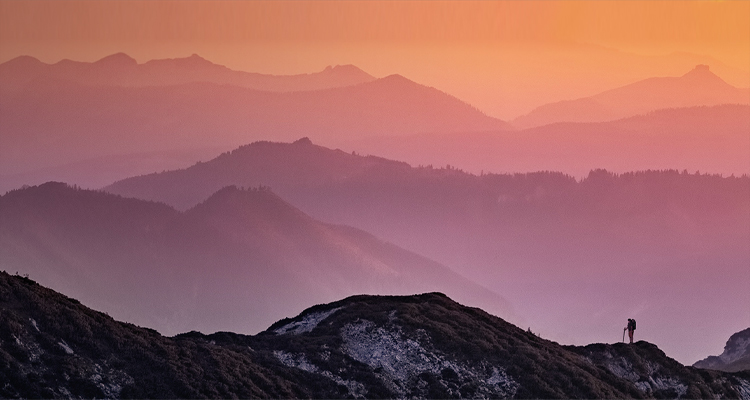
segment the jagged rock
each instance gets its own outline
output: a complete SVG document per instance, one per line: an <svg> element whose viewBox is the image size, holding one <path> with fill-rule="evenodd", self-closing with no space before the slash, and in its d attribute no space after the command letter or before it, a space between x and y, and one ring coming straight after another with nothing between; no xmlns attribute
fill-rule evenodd
<svg viewBox="0 0 750 400"><path fill-rule="evenodd" d="M727 342L721 355L717 356L711 356L697 362L692 366L699 368L720 370L722 371L733 372L745 370L750 370L750 328L749 328L732 335Z"/></svg>

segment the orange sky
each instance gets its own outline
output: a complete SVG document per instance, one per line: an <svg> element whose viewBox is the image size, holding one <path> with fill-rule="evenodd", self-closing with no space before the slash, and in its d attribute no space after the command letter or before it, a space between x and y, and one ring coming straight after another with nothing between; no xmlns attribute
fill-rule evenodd
<svg viewBox="0 0 750 400"><path fill-rule="evenodd" d="M310 1L40 1L0 0L0 63L24 53L52 63L64 58L92 61L121 50L143 62L153 58L182 57L194 53L234 69L283 74L310 72L323 69L326 65L353 63L378 77L398 73L416 81L445 90L495 116L509 119L529 110L538 103L588 95L655 74L680 75L694 62L710 62L712 69L734 85L750 86L750 1L518 1L500 2ZM700 57L685 55L667 56L675 52L689 52Z"/></svg>

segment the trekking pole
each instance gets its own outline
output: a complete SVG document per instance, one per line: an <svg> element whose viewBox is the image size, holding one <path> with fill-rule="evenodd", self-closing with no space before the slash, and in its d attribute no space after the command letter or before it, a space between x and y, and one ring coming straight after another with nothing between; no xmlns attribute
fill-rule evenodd
<svg viewBox="0 0 750 400"><path fill-rule="evenodd" d="M625 337L625 328L623 331L623 335L622 342L625 343L624 341Z"/></svg>

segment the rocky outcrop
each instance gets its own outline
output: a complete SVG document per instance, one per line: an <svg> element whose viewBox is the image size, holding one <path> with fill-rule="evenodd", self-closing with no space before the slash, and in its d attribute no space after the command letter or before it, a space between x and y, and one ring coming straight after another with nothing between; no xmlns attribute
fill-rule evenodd
<svg viewBox="0 0 750 400"><path fill-rule="evenodd" d="M684 367L650 343L594 345L584 347L560 346L477 309L465 307L438 293L409 296L354 296L337 302L312 307L294 318L283 319L255 337L224 332L209 335L193 332L167 338L152 330L117 321L25 278L1 272L0 277L0 389L0 397L89 398L177 398L505 398L750 398L750 372L730 373Z"/></svg>
<svg viewBox="0 0 750 400"><path fill-rule="evenodd" d="M697 362L692 366L699 368L710 369L732 372L746 370L750 370L750 327L732 335L726 344L723 353L718 356L711 356Z"/></svg>

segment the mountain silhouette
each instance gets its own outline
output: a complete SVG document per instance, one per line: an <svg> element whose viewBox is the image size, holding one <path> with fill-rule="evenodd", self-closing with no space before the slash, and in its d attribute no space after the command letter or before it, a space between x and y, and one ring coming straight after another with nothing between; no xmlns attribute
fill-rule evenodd
<svg viewBox="0 0 750 400"><path fill-rule="evenodd" d="M106 187L106 191L120 195L164 202L182 210L191 208L224 186L235 185L245 187L268 186L283 196L298 197L297 192L309 189L328 187L335 183L350 180L379 180L388 181L394 176L411 174L413 170L408 164L373 156L361 156L313 144L309 138L303 138L291 143L260 141L224 153L210 161L196 164L188 168L124 179Z"/></svg>
<svg viewBox="0 0 750 400"><path fill-rule="evenodd" d="M171 204L181 210L191 208L221 187L232 184L245 187L266 186L314 218L359 228L437 261L507 297L532 327L560 341L591 342L610 334L603 327L617 325L631 317L650 320L660 343L680 360L696 361L727 339L713 335L709 341L689 327L696 317L727 330L733 318L741 318L748 300L746 272L750 213L750 178L746 176L721 176L667 170L615 173L596 169L580 180L561 173L548 172L474 175L452 168L412 167L404 163L328 149L305 140L294 143L257 142L188 168L126 179L105 188L112 193ZM721 297L720 303L705 303L697 293ZM630 313L635 302L646 305L639 317ZM565 308L569 317L564 318L554 311ZM721 303L722 313L714 311Z"/></svg>
<svg viewBox="0 0 750 400"><path fill-rule="evenodd" d="M693 70L680 77L669 77L649 78L618 88L609 90L590 97L562 101L543 105L512 121L515 126L526 128L550 124L557 122L599 122L619 119L660 109L728 104L750 104L750 89L733 87L711 72L708 65L697 65Z"/></svg>
<svg viewBox="0 0 750 400"><path fill-rule="evenodd" d="M183 152L211 148L230 149L255 140L291 140L307 135L317 141L388 135L404 135L428 132L455 132L507 129L507 123L487 116L465 103L439 90L421 85L399 76L390 76L357 85L321 90L278 93L209 82L197 82L166 86L109 86L85 84L49 77L33 80L13 95L0 95L0 108L4 111L0 123L0 175L16 175L96 158L155 152ZM85 174L75 183L87 183Z"/></svg>
<svg viewBox="0 0 750 400"><path fill-rule="evenodd" d="M711 369L732 372L746 370L750 370L750 327L734 334L730 337L726 344L722 353L718 356L710 356L692 365L697 368Z"/></svg>
<svg viewBox="0 0 750 400"><path fill-rule="evenodd" d="M192 332L166 338L153 330L118 321L25 278L0 272L0 363L1 393L3 397L211 398L254 397L295 398L453 398L502 397L565 398L689 398L740 397L750 382L748 372L730 373L685 367L667 356L653 344L641 341L634 344L595 344L584 347L564 346L544 339L475 308L464 307L439 292L408 296L357 296L308 308L296 317L279 321L257 336L221 332L209 335Z"/></svg>
<svg viewBox="0 0 750 400"><path fill-rule="evenodd" d="M292 75L273 75L231 70L224 66L213 63L195 54L189 57L183 58L151 60L141 64L125 53L117 53L93 62L81 62L66 60L53 64L47 64L28 56L21 56L0 65L0 90L11 93L23 89L25 85L35 80L47 80L54 79L74 82L87 85L118 86L166 86L197 82L203 82L230 85L265 91L283 92L315 90L354 85L376 79L354 65L334 66L315 73Z"/></svg>
<svg viewBox="0 0 750 400"><path fill-rule="evenodd" d="M455 166L475 173L488 172L531 172L543 170L564 172L580 178L585 177L593 166L617 172L669 169L740 175L750 173L750 161L747 150L750 145L750 105L719 105L655 110L644 114L607 122L562 122L515 131L493 132L474 132L357 139L339 143L339 148L405 161L413 165Z"/></svg>
<svg viewBox="0 0 750 400"><path fill-rule="evenodd" d="M508 317L513 315L507 302L498 295L467 280L444 266L350 227L325 224L309 217L266 189L223 188L184 214L164 204L124 198L106 193L76 189L61 183L48 184L12 191L0 198L0 262L4 268L26 274L127 321L148 325L171 334L191 329L251 332L263 329L281 316L297 312L305 306L359 293L397 294L441 290L467 302Z"/></svg>

